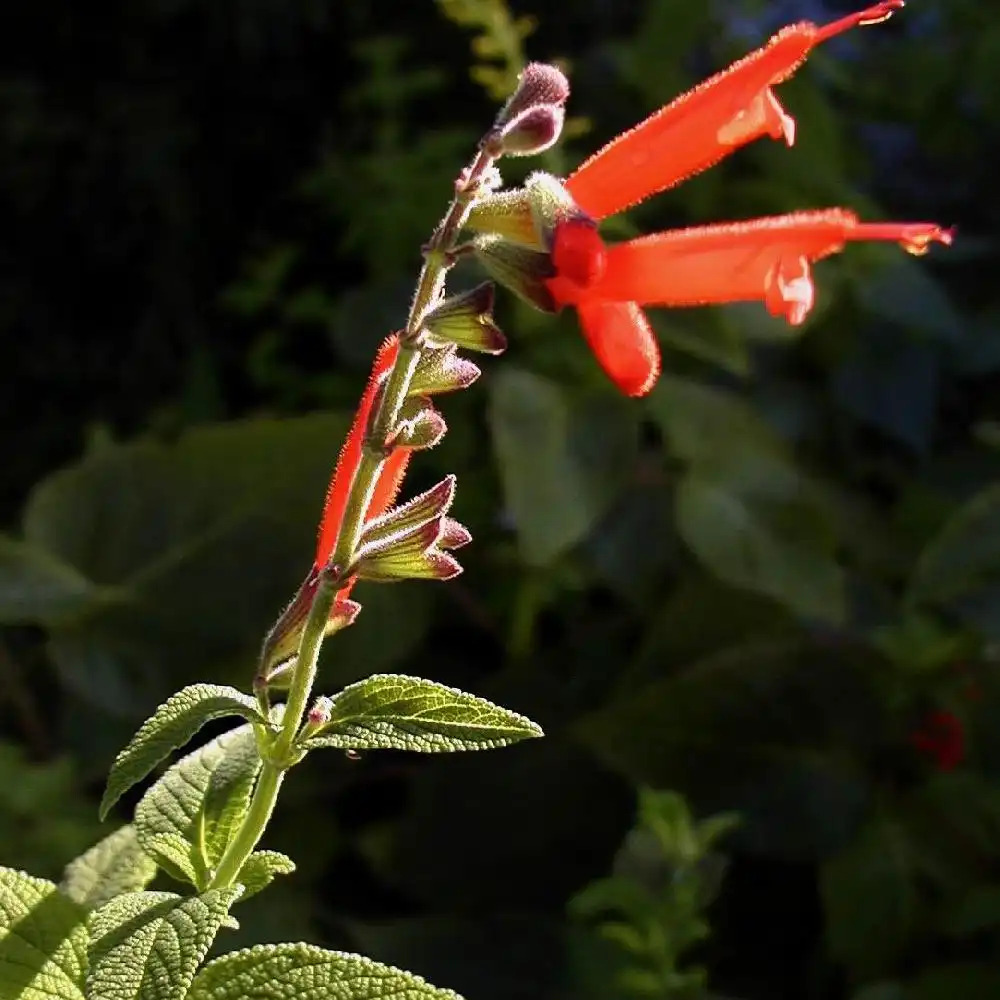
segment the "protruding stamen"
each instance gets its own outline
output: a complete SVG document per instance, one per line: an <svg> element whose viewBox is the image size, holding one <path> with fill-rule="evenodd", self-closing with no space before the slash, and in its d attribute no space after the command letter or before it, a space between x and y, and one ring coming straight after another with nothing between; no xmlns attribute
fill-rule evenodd
<svg viewBox="0 0 1000 1000"><path fill-rule="evenodd" d="M868 26L884 22L905 5L905 0L886 0L870 7L839 19L817 29L816 40L820 42L858 26Z"/></svg>

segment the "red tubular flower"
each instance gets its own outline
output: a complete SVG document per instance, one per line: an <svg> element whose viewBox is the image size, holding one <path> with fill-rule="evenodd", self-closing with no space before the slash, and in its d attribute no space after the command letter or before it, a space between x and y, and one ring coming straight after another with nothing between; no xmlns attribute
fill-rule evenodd
<svg viewBox="0 0 1000 1000"><path fill-rule="evenodd" d="M585 337L605 371L624 393L638 396L651 390L660 368L659 348L640 306L688 306L739 301L762 301L771 313L799 325L812 307L814 296L810 265L855 240L892 240L911 253L923 253L932 241L950 243L953 234L932 223L864 224L846 209L830 209L734 223L670 231L607 247L588 220L569 218L554 226L551 259L557 275L545 282L556 306L576 306ZM902 0L887 0L821 27L806 21L784 29L760 49L685 94L598 151L564 183L579 208L596 221L612 215L708 167L738 147L766 134L794 142L795 122L779 104L771 87L789 78L817 44L852 27L880 22L904 5Z"/></svg>
<svg viewBox="0 0 1000 1000"><path fill-rule="evenodd" d="M375 401L385 376L394 363L398 352L398 336L392 335L385 340L378 350L370 376L336 465L327 495L321 520L314 566L318 570L327 564L334 550L341 527L353 479L362 457L365 435ZM364 517L366 523L383 514L395 499L405 473L412 449L399 446L392 450L383 465L368 501ZM353 585L353 580L338 592L337 599L347 598Z"/></svg>

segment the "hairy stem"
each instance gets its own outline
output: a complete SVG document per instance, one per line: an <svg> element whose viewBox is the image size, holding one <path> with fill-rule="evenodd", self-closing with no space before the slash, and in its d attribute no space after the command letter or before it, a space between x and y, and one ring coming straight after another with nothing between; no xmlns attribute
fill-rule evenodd
<svg viewBox="0 0 1000 1000"><path fill-rule="evenodd" d="M405 328L400 335L400 346L373 415L360 462L353 475L343 520L328 567L322 572L303 631L279 733L267 755L246 816L225 853L212 880L212 889L231 885L263 835L274 809L285 771L299 761L292 747L302 724L315 681L319 655L336 594L357 550L369 502L386 458L384 446L395 427L421 354L420 333L424 316L441 298L452 250L483 177L496 158L496 153L485 140L473 161L456 183L454 198L425 249L423 262Z"/></svg>
<svg viewBox="0 0 1000 1000"><path fill-rule="evenodd" d="M229 887L236 880L245 862L261 839L274 810L285 770L265 760L247 813L234 838L229 844L209 885L209 889Z"/></svg>

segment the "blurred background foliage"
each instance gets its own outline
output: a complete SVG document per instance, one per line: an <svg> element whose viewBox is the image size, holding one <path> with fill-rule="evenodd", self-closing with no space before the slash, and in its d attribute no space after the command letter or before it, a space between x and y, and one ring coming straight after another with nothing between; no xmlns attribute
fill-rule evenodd
<svg viewBox="0 0 1000 1000"><path fill-rule="evenodd" d="M851 33L818 51L781 93L800 125L795 149L763 141L618 221L616 234L842 203L870 218L931 219L960 227L956 247L916 262L891 248L857 246L818 267L818 308L802 330L789 330L755 306L659 313L666 374L646 402L617 398L566 316L554 321L503 297L497 313L512 346L473 390L445 402L451 434L412 467L410 493L456 471L458 515L474 532L463 578L448 585L361 586L364 615L324 653L327 690L375 671L399 670L459 685L535 717L549 738L501 752L427 761L389 754L312 763L290 783L269 845L292 853L300 871L241 912L240 941L301 938L365 951L483 1000L710 996L754 1000L976 1000L1000 995L1000 471L997 158L1000 154L1000 23L979 0L921 0L886 26ZM424 242L455 176L525 57L564 60L574 83L569 141L543 164L564 173L599 143L794 19L838 17L851 0L740 0L726 3L456 0L386 5L367 0L136 0L125 6L38 0L0 13L0 349L3 369L0 571L0 836L4 862L50 875L99 835L92 805L113 754L157 701L194 678L248 684L260 638L303 575L326 480L375 346L403 317Z"/></svg>

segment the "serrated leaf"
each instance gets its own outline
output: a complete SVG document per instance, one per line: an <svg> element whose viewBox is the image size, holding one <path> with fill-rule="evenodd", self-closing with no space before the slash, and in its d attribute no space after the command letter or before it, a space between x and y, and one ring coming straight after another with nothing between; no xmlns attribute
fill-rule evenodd
<svg viewBox="0 0 1000 1000"><path fill-rule="evenodd" d="M118 895L143 889L153 878L158 870L155 862L142 850L134 827L130 824L122 827L102 840L67 866L60 887L61 891L88 910L98 907Z"/></svg>
<svg viewBox="0 0 1000 1000"><path fill-rule="evenodd" d="M119 896L94 912L90 919L91 944L90 957L91 967L87 979L87 995L98 1000L183 1000L199 966L207 953L219 929L227 920L230 907L243 892L241 885L186 898L163 892L139 892Z"/></svg>
<svg viewBox="0 0 1000 1000"><path fill-rule="evenodd" d="M248 997L279 1000L293 997L297 1000L440 1000L460 1000L457 993L432 986L420 977L357 955L326 950L307 944L262 945L228 954L211 962L199 973L186 1000L244 1000Z"/></svg>
<svg viewBox="0 0 1000 1000"><path fill-rule="evenodd" d="M524 559L534 565L546 565L584 538L617 498L627 482L637 445L635 418L622 401L604 397L573 407L559 385L527 371L505 368L498 373L491 386L489 420L506 503L513 520Z"/></svg>
<svg viewBox="0 0 1000 1000"><path fill-rule="evenodd" d="M49 626L59 624L85 612L110 596L108 592L94 584L73 567L53 556L40 547L0 534L0 621L10 624L41 624Z"/></svg>
<svg viewBox="0 0 1000 1000"><path fill-rule="evenodd" d="M86 910L58 891L53 883L7 868L0 868L0 996L18 1000L84 1000L83 988L87 967L87 947Z"/></svg>
<svg viewBox="0 0 1000 1000"><path fill-rule="evenodd" d="M235 880L245 887L244 901L262 890L279 875L285 875L294 873L296 866L290 858L279 852L267 850L253 852L247 859Z"/></svg>
<svg viewBox="0 0 1000 1000"><path fill-rule="evenodd" d="M431 681L401 675L387 674L373 676L347 687L332 700L330 721L321 734L306 741L306 748L371 749L396 749L423 752L471 751L500 747L528 738L543 736L541 728L523 716L465 692Z"/></svg>
<svg viewBox="0 0 1000 1000"><path fill-rule="evenodd" d="M173 877L190 882L200 889L205 888L232 835L245 813L261 762L251 726L242 726L221 735L176 763L148 790L136 808L134 822L141 847Z"/></svg>
<svg viewBox="0 0 1000 1000"><path fill-rule="evenodd" d="M154 767L175 749L184 745L205 724L214 719L235 714L251 722L266 723L254 699L232 687L208 684L194 684L179 691L159 707L151 718L146 721L113 763L100 808L102 820L123 793L150 773Z"/></svg>

